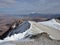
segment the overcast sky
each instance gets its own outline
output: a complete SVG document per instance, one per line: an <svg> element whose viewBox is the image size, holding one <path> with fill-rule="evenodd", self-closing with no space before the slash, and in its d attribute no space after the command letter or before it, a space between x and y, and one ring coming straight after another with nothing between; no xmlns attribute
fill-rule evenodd
<svg viewBox="0 0 60 45"><path fill-rule="evenodd" d="M34 12L45 13L55 13L53 14L58 13L60 14L60 0L0 0L0 14L25 14Z"/></svg>

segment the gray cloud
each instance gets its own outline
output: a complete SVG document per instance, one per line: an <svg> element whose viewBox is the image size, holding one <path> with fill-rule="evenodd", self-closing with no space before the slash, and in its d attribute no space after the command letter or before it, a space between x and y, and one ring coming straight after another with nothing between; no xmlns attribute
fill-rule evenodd
<svg viewBox="0 0 60 45"><path fill-rule="evenodd" d="M5 15L5 13L12 14L22 14L34 12L47 13L60 13L60 0L0 0L0 13L4 13Z"/></svg>

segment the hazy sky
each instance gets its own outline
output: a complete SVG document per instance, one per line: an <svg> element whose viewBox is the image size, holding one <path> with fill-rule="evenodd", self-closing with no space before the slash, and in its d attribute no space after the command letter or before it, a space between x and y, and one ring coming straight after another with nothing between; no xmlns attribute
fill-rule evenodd
<svg viewBox="0 0 60 45"><path fill-rule="evenodd" d="M47 13L60 13L60 0L0 0L0 14L24 14L34 12Z"/></svg>

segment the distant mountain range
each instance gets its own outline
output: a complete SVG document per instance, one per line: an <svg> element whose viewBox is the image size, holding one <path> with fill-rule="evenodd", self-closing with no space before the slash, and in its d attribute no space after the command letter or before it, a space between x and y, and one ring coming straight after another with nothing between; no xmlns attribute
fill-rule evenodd
<svg viewBox="0 0 60 45"><path fill-rule="evenodd" d="M23 15L17 14L7 14L3 16L6 16L11 17L9 16L13 17L17 17L21 18L28 17L34 18L37 17L48 18L56 18L60 17L60 14L45 14L35 13L32 13Z"/></svg>

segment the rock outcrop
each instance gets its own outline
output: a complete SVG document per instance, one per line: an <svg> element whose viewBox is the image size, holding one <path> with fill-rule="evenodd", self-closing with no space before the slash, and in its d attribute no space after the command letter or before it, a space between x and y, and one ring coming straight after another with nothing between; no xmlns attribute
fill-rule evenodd
<svg viewBox="0 0 60 45"><path fill-rule="evenodd" d="M10 18L12 17L8 18L9 17L5 18L0 18L0 39L3 39L5 36L6 38L6 36L11 30L15 28L24 21L20 20L22 19Z"/></svg>

